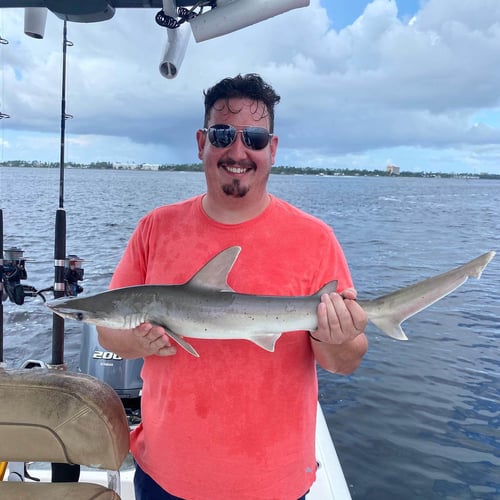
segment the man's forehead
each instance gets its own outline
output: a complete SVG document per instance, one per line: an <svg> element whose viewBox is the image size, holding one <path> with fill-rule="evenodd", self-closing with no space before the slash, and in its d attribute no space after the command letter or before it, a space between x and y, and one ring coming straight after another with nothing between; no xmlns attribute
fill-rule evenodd
<svg viewBox="0 0 500 500"><path fill-rule="evenodd" d="M220 99L215 102L211 111L212 116L214 112L222 114L237 114L243 112L252 114L257 121L268 116L268 111L266 105L262 101L245 98L231 98L229 99Z"/></svg>

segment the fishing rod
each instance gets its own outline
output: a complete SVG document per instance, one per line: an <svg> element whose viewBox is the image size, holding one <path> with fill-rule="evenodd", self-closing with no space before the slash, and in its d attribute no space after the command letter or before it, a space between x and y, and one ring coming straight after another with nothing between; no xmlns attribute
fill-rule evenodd
<svg viewBox="0 0 500 500"><path fill-rule="evenodd" d="M59 204L56 212L54 250L54 298L59 298L65 296L66 286L65 282L66 260L66 213L64 209L64 178L65 156L65 134L66 120L73 117L66 114L66 69L67 47L74 44L67 39L67 19L63 21L63 40L61 102L60 151L59 178ZM66 369L64 361L64 320L53 313L52 344L52 357L51 368ZM80 474L80 466L61 463L51 463L52 482L59 482L78 481Z"/></svg>
<svg viewBox="0 0 500 500"><path fill-rule="evenodd" d="M67 47L74 44L67 39L67 22L64 18L63 27L63 36L61 104L60 147L59 180L59 202L55 220L54 261L54 297L59 298L65 295L66 240L66 213L64 209L64 187L65 153L65 126L66 120L72 116L66 114L66 71ZM56 368L64 368L64 319L60 318L53 314L52 341L52 366Z"/></svg>
<svg viewBox="0 0 500 500"><path fill-rule="evenodd" d="M4 273L3 266L3 211L0 207L0 369L4 364L3 354L4 348L4 344L3 337L4 339L3 328L3 277ZM11 117L7 114L0 112L0 119L9 118ZM8 44L8 41L0 36L0 44L4 45ZM2 472L2 466L0 462L0 479L4 478L3 477L4 469ZM3 147L4 141L0 141L2 142L2 149Z"/></svg>

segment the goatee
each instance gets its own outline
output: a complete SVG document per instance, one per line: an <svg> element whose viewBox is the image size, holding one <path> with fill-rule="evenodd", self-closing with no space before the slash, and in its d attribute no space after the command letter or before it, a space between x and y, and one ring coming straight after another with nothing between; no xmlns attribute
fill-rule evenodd
<svg viewBox="0 0 500 500"><path fill-rule="evenodd" d="M242 186L239 179L234 179L231 183L222 185L222 190L227 196L231 196L237 198L245 197L249 190L249 186Z"/></svg>

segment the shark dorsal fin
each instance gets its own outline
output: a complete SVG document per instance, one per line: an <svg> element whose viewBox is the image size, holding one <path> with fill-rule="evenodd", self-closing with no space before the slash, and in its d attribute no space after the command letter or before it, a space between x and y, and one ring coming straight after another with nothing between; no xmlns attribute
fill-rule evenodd
<svg viewBox="0 0 500 500"><path fill-rule="evenodd" d="M232 291L232 290L227 283L227 277L235 262L242 248L238 246L234 246L226 249L221 252L214 257L193 276L186 285L201 288L215 289L221 291Z"/></svg>

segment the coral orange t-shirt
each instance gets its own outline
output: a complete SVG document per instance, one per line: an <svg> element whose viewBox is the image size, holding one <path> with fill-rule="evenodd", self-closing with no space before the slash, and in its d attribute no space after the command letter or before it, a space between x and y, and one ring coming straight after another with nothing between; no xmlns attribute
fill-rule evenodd
<svg viewBox="0 0 500 500"><path fill-rule="evenodd" d="M167 357L150 356L145 358L143 370L142 422L131 434L131 450L140 467L170 494L189 500L292 500L304 495L316 478L315 429L317 386L315 362L307 332L285 332L277 342L273 354L246 340L206 340L185 338L201 356L197 359L179 347L175 356ZM242 250L228 277L228 283L236 292L264 295L311 295L328 282L337 279L339 292L353 285L343 253L331 229L325 224L274 196L265 211L255 219L236 225L221 224L208 217L202 209L202 195L188 200L155 209L141 220L130 240L111 282L112 288L142 284L181 284L186 282L217 253L237 244Z"/></svg>

